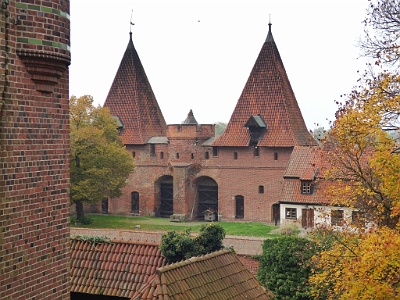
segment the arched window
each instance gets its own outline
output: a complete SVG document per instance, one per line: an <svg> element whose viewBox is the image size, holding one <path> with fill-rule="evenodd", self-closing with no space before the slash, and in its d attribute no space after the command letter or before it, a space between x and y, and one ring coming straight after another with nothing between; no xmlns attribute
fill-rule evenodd
<svg viewBox="0 0 400 300"><path fill-rule="evenodd" d="M140 215L139 202L139 193L137 192L132 192L131 195L131 213L134 215Z"/></svg>

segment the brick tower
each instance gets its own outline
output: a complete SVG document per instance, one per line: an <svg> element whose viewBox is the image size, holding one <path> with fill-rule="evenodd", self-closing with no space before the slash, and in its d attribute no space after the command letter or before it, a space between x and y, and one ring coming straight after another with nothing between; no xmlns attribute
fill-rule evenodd
<svg viewBox="0 0 400 300"><path fill-rule="evenodd" d="M0 137L0 299L69 299L68 249L69 237L69 99L69 81L68 66L70 62L70 31L69 0L41 1L37 0L23 1L0 0L0 70L1 74Z"/></svg>
<svg viewBox="0 0 400 300"><path fill-rule="evenodd" d="M205 218L205 211L215 219L271 222L279 218L279 202L282 192L284 175L293 150L295 146L313 146L317 144L308 132L271 31L270 23L268 34L225 131L219 138L215 137L214 124L199 124L191 111L182 123L168 125L165 130L163 118L131 40L126 51L105 103L110 109L113 115L119 117L124 127L121 132L127 148L135 158L135 170L131 175L121 197L110 200L104 213L154 215L177 218L200 219Z"/></svg>

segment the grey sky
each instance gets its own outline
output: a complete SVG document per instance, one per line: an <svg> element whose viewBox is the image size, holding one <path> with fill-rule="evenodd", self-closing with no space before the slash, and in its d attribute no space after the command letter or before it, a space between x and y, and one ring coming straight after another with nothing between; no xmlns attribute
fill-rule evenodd
<svg viewBox="0 0 400 300"><path fill-rule="evenodd" d="M359 58L359 49L355 46L363 30L362 23L368 0L338 1L164 1L119 1L71 0L71 35L72 63L70 67L70 94L78 96L88 94L93 96L97 104L103 104L129 40L130 18L133 9L133 40L164 116L168 124L181 123L191 108L198 122L203 123L227 122L229 119L268 32L269 15L271 15L272 31L294 91L308 128L313 129L316 123L328 127L326 119L333 120L336 107L334 100L339 100L341 94L348 93L357 82L357 70L363 70L365 64Z"/></svg>

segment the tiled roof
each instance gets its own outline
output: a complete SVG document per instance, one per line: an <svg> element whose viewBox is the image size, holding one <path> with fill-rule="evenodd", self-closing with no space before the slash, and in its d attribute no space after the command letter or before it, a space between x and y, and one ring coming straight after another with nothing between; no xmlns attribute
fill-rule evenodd
<svg viewBox="0 0 400 300"><path fill-rule="evenodd" d="M154 274L158 268L165 265L165 261L161 254L158 246L154 244L119 242L103 243L95 243L72 238L70 251L71 259L70 271L71 281L71 292L91 294L100 294L108 296L113 296L129 298Z"/></svg>
<svg viewBox="0 0 400 300"><path fill-rule="evenodd" d="M195 118L192 110L190 108L190 110L186 118L183 122L183 124L198 124L197 120Z"/></svg>
<svg viewBox="0 0 400 300"><path fill-rule="evenodd" d="M332 182L322 179L318 179L313 183L313 192L310 194L301 194L301 180L297 179L289 178L285 178L283 183L281 200L278 202L285 203L292 203L315 204L328 204L329 202L326 196L326 192L328 188L332 186Z"/></svg>
<svg viewBox="0 0 400 300"><path fill-rule="evenodd" d="M294 148L291 154L288 166L284 175L286 177L298 178L302 180L314 180L321 168L321 158L322 152L319 147L303 147L299 146Z"/></svg>
<svg viewBox="0 0 400 300"><path fill-rule="evenodd" d="M287 75L277 47L272 36L271 26L267 38L261 50L228 124L224 133L214 142L213 146L248 146L250 139L250 135L245 125L251 116L255 116L260 115L266 124L267 128L265 133L258 143L258 146L281 147L290 147L300 145L317 145L311 136L307 129Z"/></svg>
<svg viewBox="0 0 400 300"><path fill-rule="evenodd" d="M160 268L149 284L144 286L131 300L156 299L187 299L194 300L201 299L214 300L235 299L239 300L246 299L272 299L273 295L263 287L244 265L240 261L236 255L230 251L223 250L199 257L196 257Z"/></svg>
<svg viewBox="0 0 400 300"><path fill-rule="evenodd" d="M124 144L145 144L151 136L166 136L166 123L158 104L141 62L132 40L132 36L130 33L130 39L127 47L105 102L104 106L109 108L111 115L119 117L124 125L124 127L121 131L121 136Z"/></svg>
<svg viewBox="0 0 400 300"><path fill-rule="evenodd" d="M299 146L294 148L291 154L288 166L284 175L284 180L282 190L282 194L280 202L307 203L324 204L328 203L326 196L326 192L328 188L332 183L327 181L322 177L326 169L324 157L324 152L319 146L311 147L305 147ZM312 186L313 186L311 194L301 194L301 180L312 181Z"/></svg>

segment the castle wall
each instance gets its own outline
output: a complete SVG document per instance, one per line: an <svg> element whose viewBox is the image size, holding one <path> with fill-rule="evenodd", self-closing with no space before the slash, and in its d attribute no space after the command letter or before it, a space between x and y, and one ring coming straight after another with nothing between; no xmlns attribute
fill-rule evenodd
<svg viewBox="0 0 400 300"><path fill-rule="evenodd" d="M65 0L42 1L32 0L28 3L24 1L9 1L8 6L1 0L0 13L0 71L1 75L0 138L0 299L69 299L68 249L69 237L69 91L69 80L68 67L70 59L69 44L69 1Z"/></svg>

